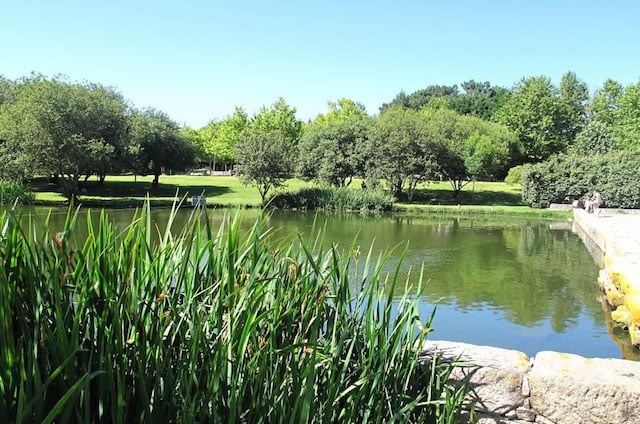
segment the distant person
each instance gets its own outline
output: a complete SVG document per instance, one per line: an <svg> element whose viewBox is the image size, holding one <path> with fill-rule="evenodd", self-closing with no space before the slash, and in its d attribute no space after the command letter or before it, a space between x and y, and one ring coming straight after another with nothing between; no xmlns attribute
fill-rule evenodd
<svg viewBox="0 0 640 424"><path fill-rule="evenodd" d="M601 193L597 191L594 191L593 195L587 200L585 202L585 209L588 213L592 213L598 209L603 203L603 199Z"/></svg>

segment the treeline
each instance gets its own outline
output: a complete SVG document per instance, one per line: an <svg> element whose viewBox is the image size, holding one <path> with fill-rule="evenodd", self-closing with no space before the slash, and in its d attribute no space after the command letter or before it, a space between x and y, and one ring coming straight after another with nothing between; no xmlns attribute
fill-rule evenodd
<svg viewBox="0 0 640 424"><path fill-rule="evenodd" d="M33 76L15 81L0 78L0 178L19 182L33 175L49 175L60 178L69 195L76 194L81 177L125 172L155 175L154 185L163 171L183 169L197 162L206 163L212 169L236 169L243 178L257 187L263 199L287 178L295 176L333 186L348 186L355 177L362 178L367 188L383 187L399 198L411 199L416 185L424 180L447 179L457 194L469 181L503 179L511 168L519 165L543 162L557 154L592 155L615 151L640 152L640 83L627 87L609 79L590 95L587 85L572 72L567 72L556 87L546 76L527 77L510 89L472 81L463 82L460 87L433 85L409 94L401 92L391 101L382 105L377 115L369 115L361 104L347 98L329 103L329 110L308 122L300 122L295 115L296 110L282 99L250 116L239 106L226 118L212 121L201 129L182 128L160 111L135 109L114 89L97 84L69 82L63 79Z"/></svg>

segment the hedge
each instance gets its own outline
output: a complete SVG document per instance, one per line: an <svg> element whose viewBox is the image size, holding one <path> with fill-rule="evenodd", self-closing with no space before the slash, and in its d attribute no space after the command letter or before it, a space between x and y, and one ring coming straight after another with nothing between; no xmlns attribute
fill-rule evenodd
<svg viewBox="0 0 640 424"><path fill-rule="evenodd" d="M392 196L385 192L377 190L360 190L343 187L341 188L304 188L298 191L278 193L273 196L267 203L269 206L281 209L303 209L312 210L316 209L333 210L389 211L393 208L394 201Z"/></svg>
<svg viewBox="0 0 640 424"><path fill-rule="evenodd" d="M602 193L606 207L617 208L640 208L640 154L627 152L612 152L603 154L586 156L573 154L557 155L544 162L536 164L530 164L523 167L522 178L523 189L522 194L523 201L531 206L540 208L547 207L552 203L569 203L591 193L596 189Z"/></svg>

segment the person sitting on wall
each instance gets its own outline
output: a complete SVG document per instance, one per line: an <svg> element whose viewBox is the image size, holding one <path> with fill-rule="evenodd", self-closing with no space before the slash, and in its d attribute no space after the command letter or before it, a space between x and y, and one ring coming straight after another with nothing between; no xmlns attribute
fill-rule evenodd
<svg viewBox="0 0 640 424"><path fill-rule="evenodd" d="M589 199L585 201L585 209L588 213L592 213L598 209L603 203L603 199L601 193L597 192L599 191L594 191L593 195Z"/></svg>

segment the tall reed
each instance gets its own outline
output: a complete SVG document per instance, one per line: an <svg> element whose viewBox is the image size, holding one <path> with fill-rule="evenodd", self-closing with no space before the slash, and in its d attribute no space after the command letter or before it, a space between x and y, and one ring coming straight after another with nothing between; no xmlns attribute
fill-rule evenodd
<svg viewBox="0 0 640 424"><path fill-rule="evenodd" d="M399 301L391 296L398 275L381 276L385 258L360 257L354 248L343 254L334 246L325 246L321 237L284 244L273 239L264 220L258 220L248 234L241 231L239 216L227 219L219 228L213 228L202 210L195 211L187 227L178 232L154 230L148 204L123 231L114 227L103 212L96 223L88 218L86 239L76 245L71 240L76 215L69 213L65 230L56 234L47 232L47 224L18 218L13 210L2 216L0 242L0 413L0 422L218 422L223 423L456 422L465 389L447 385L452 366L435 357L428 364L419 363L420 348L430 329L431 318L421 322L415 297L406 296ZM353 292L350 287L355 281L360 290Z"/></svg>

